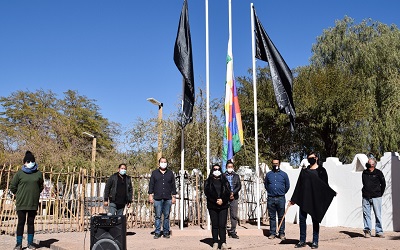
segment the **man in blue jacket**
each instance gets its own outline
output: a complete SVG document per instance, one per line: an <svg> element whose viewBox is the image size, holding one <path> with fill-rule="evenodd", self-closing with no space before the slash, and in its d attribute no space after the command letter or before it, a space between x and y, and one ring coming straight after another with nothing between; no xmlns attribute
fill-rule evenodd
<svg viewBox="0 0 400 250"><path fill-rule="evenodd" d="M234 166L233 161L229 160L226 164L226 171L225 175L226 177L229 182L231 188L230 203L229 209L230 211L230 216L231 226L229 231L228 232L229 237L233 238L234 239L239 239L239 236L237 235L236 228L238 221L238 204L239 192L241 189L241 182L240 177L234 170Z"/></svg>
<svg viewBox="0 0 400 250"><path fill-rule="evenodd" d="M276 215L278 215L278 223L280 224L284 215L285 211L286 200L285 195L288 191L290 187L290 184L288 176L285 172L280 169L280 160L275 157L272 161L272 171L268 172L265 177L264 184L267 191L267 208L269 216L270 226L270 232L269 239L273 239L277 236L276 227ZM283 221L278 233L279 233L278 237L282 240L286 240L285 233L285 221Z"/></svg>

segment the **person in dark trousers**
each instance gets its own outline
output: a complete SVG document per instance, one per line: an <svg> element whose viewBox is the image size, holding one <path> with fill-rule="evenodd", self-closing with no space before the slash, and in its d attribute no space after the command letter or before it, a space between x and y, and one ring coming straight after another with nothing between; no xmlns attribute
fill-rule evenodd
<svg viewBox="0 0 400 250"><path fill-rule="evenodd" d="M204 190L207 200L207 206L209 213L212 227L213 249L219 249L219 242L220 242L222 250L228 249L226 242L226 230L227 218L230 196L231 198L231 188L228 181L221 171L222 171L220 165L214 164L211 172L209 176L205 182Z"/></svg>
<svg viewBox="0 0 400 250"><path fill-rule="evenodd" d="M155 218L155 226L154 239L157 239L161 237L161 224L163 224L163 232L162 233L164 238L170 238L170 221L169 216L172 204L176 204L176 189L175 176L173 172L167 168L168 164L167 160L164 156L159 159L159 165L158 169L154 170L151 175L150 179L149 188L148 195L149 193L149 202L154 204ZM163 223L161 218L163 215Z"/></svg>
<svg viewBox="0 0 400 250"><path fill-rule="evenodd" d="M366 238L371 237L371 207L373 208L375 216L375 235L378 237L384 238L382 226L381 214L382 202L382 197L384 193L386 186L385 178L381 170L376 169L376 160L373 158L369 158L366 164L366 168L362 174L362 182L363 186L362 191L362 201L363 213L364 233Z"/></svg>
<svg viewBox="0 0 400 250"><path fill-rule="evenodd" d="M16 208L18 220L16 238L17 243L14 250L22 250L22 242L25 223L27 223L27 242L28 244L26 249L32 250L37 248L33 245L34 231L34 220L38 210L40 194L44 188L43 183L43 174L39 170L34 156L30 151L26 151L23 161L24 165L22 167L14 176L11 182L10 189L15 196L16 200Z"/></svg>
<svg viewBox="0 0 400 250"><path fill-rule="evenodd" d="M297 204L299 208L300 241L295 245L295 248L306 247L306 234L307 228L306 221L308 213L311 216L313 225L313 239L311 248L316 250L319 246L319 231L320 227L319 224L322 220L333 199L336 194L334 190L329 187L327 171L324 167L318 165L318 155L314 152L310 152L308 155L307 160L310 165L306 168L301 170L296 186L291 199L289 202L290 205Z"/></svg>
<svg viewBox="0 0 400 250"><path fill-rule="evenodd" d="M239 236L237 235L236 228L238 221L238 206L239 192L241 189L241 182L240 177L234 170L234 165L233 163L230 159L226 164L226 171L225 176L227 179L229 183L231 188L230 203L229 209L230 213L230 216L231 226L228 232L229 237L236 239L239 239Z"/></svg>
<svg viewBox="0 0 400 250"><path fill-rule="evenodd" d="M290 184L288 176L285 172L280 169L280 160L275 157L272 161L272 171L268 172L265 177L264 184L267 191L267 208L269 216L270 228L270 232L269 239L274 239L276 236L277 225L276 222L276 215L278 215L278 225L282 223L281 227L279 229L279 233L278 237L282 240L286 240L285 233L285 220L282 221L285 212L286 200L285 195L288 191L290 187Z"/></svg>
<svg viewBox="0 0 400 250"><path fill-rule="evenodd" d="M113 215L123 215L124 210L125 206L130 207L132 202L133 192L132 181L130 176L126 174L127 168L126 164L120 164L118 168L118 172L114 173L107 181L104 191L104 206L109 206L109 212Z"/></svg>

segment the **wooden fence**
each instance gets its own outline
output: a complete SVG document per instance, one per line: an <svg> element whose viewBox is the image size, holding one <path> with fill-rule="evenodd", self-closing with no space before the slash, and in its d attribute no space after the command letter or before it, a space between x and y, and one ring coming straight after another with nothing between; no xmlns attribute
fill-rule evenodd
<svg viewBox="0 0 400 250"><path fill-rule="evenodd" d="M96 214L107 213L107 207L103 207L103 190L108 177L98 173L94 176L90 176L85 169L67 168L55 173L52 168L42 168L45 187L41 194L39 207L35 221L35 231L48 233L82 231L89 229L91 216ZM205 226L207 216L206 201L203 189L204 178L197 174L192 176L184 174L184 226ZM140 175L133 173L132 177L133 193L133 202L131 207L125 211L127 218L127 227L153 227L154 220L153 211L153 205L148 202L148 187L150 174ZM0 171L0 233L12 235L16 232L17 219L13 194L9 190L9 186L14 173L19 170L10 166L3 166ZM255 187L256 189L255 178L251 178L242 176L242 189L239 201L239 214L240 222L249 221L255 221L257 217ZM172 207L170 216L171 226L178 226L180 222L180 196ZM264 187L261 182L262 191L260 200L263 222L267 217ZM176 175L177 190L180 190L180 176ZM90 181L94 178L93 191L94 196L91 195L92 185Z"/></svg>

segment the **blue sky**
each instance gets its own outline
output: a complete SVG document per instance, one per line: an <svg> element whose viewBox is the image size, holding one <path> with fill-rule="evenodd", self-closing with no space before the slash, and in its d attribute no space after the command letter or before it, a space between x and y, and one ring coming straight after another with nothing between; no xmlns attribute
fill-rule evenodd
<svg viewBox="0 0 400 250"><path fill-rule="evenodd" d="M95 99L101 110L102 115L111 121L120 123L124 127L128 127L139 117L146 119L157 116L157 108L145 100L151 96L164 103L164 116L177 110L182 92L182 83L181 76L173 61L173 51L179 18L183 0L149 0L145 1L99 0L1 0L0 8L0 96L7 96L18 90L51 90L61 97L62 93L70 89L75 90L91 99ZM369 0L343 0L329 1L313 0L291 1L247 0L232 0L234 76L248 75L247 71L252 66L251 43L250 3L254 3L259 18L267 32L291 69L308 64L312 45L323 30L335 26L335 20L342 19L346 15L355 19L357 24L367 17L388 24L400 25L400 1L396 0L373 1ZM228 33L228 0L209 0L210 90L212 99L224 97ZM195 87L205 88L205 0L188 0L194 60ZM266 65L262 62L257 62L261 67Z"/></svg>

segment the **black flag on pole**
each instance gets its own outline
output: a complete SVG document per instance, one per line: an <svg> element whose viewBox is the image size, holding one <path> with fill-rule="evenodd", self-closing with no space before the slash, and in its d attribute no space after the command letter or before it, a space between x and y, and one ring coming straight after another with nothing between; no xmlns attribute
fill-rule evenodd
<svg viewBox="0 0 400 250"><path fill-rule="evenodd" d="M179 23L175 45L174 50L174 61L177 67L181 73L183 77L184 81L183 86L183 106L182 123L182 127L184 127L193 120L192 115L195 98L194 79L192 53L192 48L190 30L189 22L187 1L184 0Z"/></svg>
<svg viewBox="0 0 400 250"><path fill-rule="evenodd" d="M255 27L256 58L268 62L271 74L275 95L279 110L282 113L286 113L289 117L292 131L294 130L296 113L293 101L292 93L293 85L292 86L293 79L291 71L282 57L267 34L259 20L256 14L255 8L253 7Z"/></svg>

